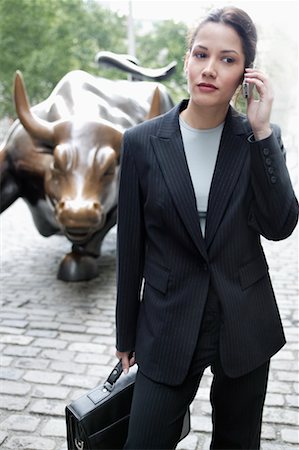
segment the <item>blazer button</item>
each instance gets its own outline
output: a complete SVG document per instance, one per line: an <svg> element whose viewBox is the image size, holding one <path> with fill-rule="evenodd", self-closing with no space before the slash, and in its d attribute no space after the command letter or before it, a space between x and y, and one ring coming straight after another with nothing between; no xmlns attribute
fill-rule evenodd
<svg viewBox="0 0 299 450"><path fill-rule="evenodd" d="M274 171L273 167L268 167L268 169L267 170L270 175L274 174Z"/></svg>
<svg viewBox="0 0 299 450"><path fill-rule="evenodd" d="M269 157L265 159L266 165L270 166L272 163L271 157L270 159Z"/></svg>
<svg viewBox="0 0 299 450"><path fill-rule="evenodd" d="M277 177L275 176L271 176L270 181L271 179L271 183L275 184L277 180Z"/></svg>
<svg viewBox="0 0 299 450"><path fill-rule="evenodd" d="M263 150L263 154L266 156L268 156L270 152L268 148L264 148Z"/></svg>

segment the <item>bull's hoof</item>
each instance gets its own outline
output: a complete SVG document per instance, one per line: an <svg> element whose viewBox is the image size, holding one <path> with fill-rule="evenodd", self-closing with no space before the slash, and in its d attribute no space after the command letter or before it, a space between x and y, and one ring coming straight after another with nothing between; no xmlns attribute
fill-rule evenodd
<svg viewBox="0 0 299 450"><path fill-rule="evenodd" d="M97 258L87 255L72 252L67 254L66 254L60 264L57 276L58 279L65 281L87 281L93 279L99 275L99 268L97 262Z"/></svg>

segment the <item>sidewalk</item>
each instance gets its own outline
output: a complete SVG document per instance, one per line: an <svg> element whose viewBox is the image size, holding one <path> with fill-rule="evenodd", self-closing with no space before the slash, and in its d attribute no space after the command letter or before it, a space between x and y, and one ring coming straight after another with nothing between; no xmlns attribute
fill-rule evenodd
<svg viewBox="0 0 299 450"><path fill-rule="evenodd" d="M64 237L43 238L37 233L25 203L20 200L1 215L2 228L1 307L0 334L1 365L0 446L3 450L29 449L38 450L66 450L64 409L66 404L102 381L115 363L114 350L115 264L115 228L110 232L104 245L100 276L93 281L69 284L55 279L59 261L71 247ZM297 449L299 445L298 412L298 300L297 281L298 265L297 256L298 244L297 233L284 242L265 242L265 248L288 342L286 346L273 358L265 409L262 437L262 450L276 450ZM180 450L208 450L211 428L209 394L211 375L207 369L192 408L192 431L180 445Z"/></svg>

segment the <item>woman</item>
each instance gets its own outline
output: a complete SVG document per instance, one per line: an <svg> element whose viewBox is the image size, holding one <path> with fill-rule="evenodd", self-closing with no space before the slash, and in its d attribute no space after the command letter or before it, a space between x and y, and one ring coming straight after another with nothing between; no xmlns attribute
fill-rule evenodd
<svg viewBox="0 0 299 450"><path fill-rule="evenodd" d="M185 68L190 96L169 112L129 130L124 136L119 201L118 238L117 353L126 373L136 360L138 367L126 449L174 449L180 436L184 414L195 396L203 371L210 365L214 376L211 391L213 431L211 449L259 449L261 422L270 358L286 343L260 240L261 235L268 239L279 240L288 237L295 228L298 217L298 204L293 191L284 159L284 150L278 127L269 123L273 97L270 80L261 70L251 68L255 58L256 29L248 15L240 9L228 7L211 13L194 31L185 61ZM230 105L230 101L243 79L258 92L258 102L251 96L247 102L247 116L240 115Z"/></svg>

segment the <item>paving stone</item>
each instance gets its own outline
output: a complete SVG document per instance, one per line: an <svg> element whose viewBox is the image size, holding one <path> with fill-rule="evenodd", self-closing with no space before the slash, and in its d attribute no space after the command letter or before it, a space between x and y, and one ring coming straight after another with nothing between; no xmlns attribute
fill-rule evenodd
<svg viewBox="0 0 299 450"><path fill-rule="evenodd" d="M2 326L5 326L17 328L25 328L28 326L29 322L26 320L21 320L9 319L5 319L7 320L3 320L1 323Z"/></svg>
<svg viewBox="0 0 299 450"><path fill-rule="evenodd" d="M48 339L57 337L58 336L58 332L56 331L40 329L34 330L35 329L31 329L26 331L26 336L41 337L48 338Z"/></svg>
<svg viewBox="0 0 299 450"><path fill-rule="evenodd" d="M16 346L10 345L5 348L5 349L3 353L6 355L16 356L25 357L23 356L33 357L37 356L41 351L41 350L42 349L28 346Z"/></svg>
<svg viewBox="0 0 299 450"><path fill-rule="evenodd" d="M14 450L18 449L33 450L55 450L55 441L48 438L44 438L38 437L32 435L30 436L26 435L24 436L15 436L9 439L6 443L6 448Z"/></svg>
<svg viewBox="0 0 299 450"><path fill-rule="evenodd" d="M98 336L92 340L94 341L92 342L97 343L111 345L115 348L115 344L116 340L114 335L112 336L104 335L100 335L102 336Z"/></svg>
<svg viewBox="0 0 299 450"><path fill-rule="evenodd" d="M292 392L292 387L289 383L285 382L271 381L268 384L268 392L273 393L287 394L291 394Z"/></svg>
<svg viewBox="0 0 299 450"><path fill-rule="evenodd" d="M62 376L61 374L57 373L48 372L36 370L31 370L26 373L23 378L26 381L36 383L55 384L59 382L61 380Z"/></svg>
<svg viewBox="0 0 299 450"><path fill-rule="evenodd" d="M19 335L24 333L24 330L19 328L15 328L4 326L0 326L0 334L12 334Z"/></svg>
<svg viewBox="0 0 299 450"><path fill-rule="evenodd" d="M299 444L299 429L282 428L281 431L281 436L282 440L288 443L295 444Z"/></svg>
<svg viewBox="0 0 299 450"><path fill-rule="evenodd" d="M11 365L13 360L13 358L8 356L4 356L2 355L0 359L0 366L3 367L7 367Z"/></svg>
<svg viewBox="0 0 299 450"><path fill-rule="evenodd" d="M59 450L69 450L67 448L67 444L65 441L59 448Z"/></svg>
<svg viewBox="0 0 299 450"><path fill-rule="evenodd" d="M7 380L3 380L2 382L1 380L1 392L3 393L15 395L25 395L29 392L31 388L30 384L11 381Z"/></svg>
<svg viewBox="0 0 299 450"><path fill-rule="evenodd" d="M276 375L278 379L278 380L283 381L298 381L298 372L290 372L282 371L278 371L277 370Z"/></svg>
<svg viewBox="0 0 299 450"><path fill-rule="evenodd" d="M66 424L64 419L50 419L42 429L41 431L41 435L44 436L51 436L55 437L56 436L65 437L66 435Z"/></svg>
<svg viewBox="0 0 299 450"><path fill-rule="evenodd" d="M70 392L70 388L64 387L62 386L38 385L33 387L33 390L31 396L34 397L42 398L55 399L66 399L68 396Z"/></svg>
<svg viewBox="0 0 299 450"><path fill-rule="evenodd" d="M65 402L59 401L60 400L46 399L42 399L36 401L32 403L29 409L29 411L33 413L37 413L42 415L59 416L64 416L65 414L65 406L66 406Z"/></svg>
<svg viewBox="0 0 299 450"><path fill-rule="evenodd" d="M93 353L80 353L74 358L75 363L88 364L90 365L95 364L107 364L110 360L111 359L109 355L96 355Z"/></svg>
<svg viewBox="0 0 299 450"><path fill-rule="evenodd" d="M91 365L93 366L88 367L87 371L87 375L89 375L97 377L99 383L108 377L113 368L111 365L111 367L107 367L107 365L103 366L95 365Z"/></svg>
<svg viewBox="0 0 299 450"><path fill-rule="evenodd" d="M274 355L271 361L271 368L276 366L274 364L274 363L279 366L280 369L284 367L284 362L283 365L281 361L293 360L296 358L295 357L292 351L290 351L290 343L288 342L284 348Z"/></svg>
<svg viewBox="0 0 299 450"><path fill-rule="evenodd" d="M92 338L93 337L85 333L83 334L78 334L77 332L75 336L73 333L64 332L60 332L60 338L65 341L67 341L73 343L74 341L79 342L91 342Z"/></svg>
<svg viewBox="0 0 299 450"><path fill-rule="evenodd" d="M20 369L9 367L5 367L0 370L0 379L13 380L19 380L23 374L24 372L24 371Z"/></svg>
<svg viewBox="0 0 299 450"><path fill-rule="evenodd" d="M11 319L18 320L24 319L26 318L26 314L24 313L14 311L16 310L11 310L8 308L4 311L3 309L0 313L0 318L3 319Z"/></svg>
<svg viewBox="0 0 299 450"><path fill-rule="evenodd" d="M263 423L262 426L261 439L264 440L273 440L276 438L276 434L275 427L274 427L271 425L270 425Z"/></svg>
<svg viewBox="0 0 299 450"><path fill-rule="evenodd" d="M3 421L1 422L0 427L0 428L5 430L24 431L31 432L35 431L38 426L40 422L40 419L35 417L31 415L18 415L14 414L16 415L11 415Z"/></svg>
<svg viewBox="0 0 299 450"><path fill-rule="evenodd" d="M15 362L15 366L20 368L29 369L37 369L42 370L46 369L49 365L49 361L39 358L20 358Z"/></svg>
<svg viewBox="0 0 299 450"><path fill-rule="evenodd" d="M265 401L265 405L272 406L283 406L285 402L284 397L283 395L279 394L275 394L267 393Z"/></svg>
<svg viewBox="0 0 299 450"><path fill-rule="evenodd" d="M299 408L299 396L297 395L287 395L285 396L287 405L290 406L297 408Z"/></svg>
<svg viewBox="0 0 299 450"><path fill-rule="evenodd" d="M60 331L64 331L74 333L83 333L86 331L86 327L85 325L67 324L61 324L59 328Z"/></svg>
<svg viewBox="0 0 299 450"><path fill-rule="evenodd" d="M90 328L94 328L98 329L109 328L109 329L114 326L114 321L102 321L90 320L86 320L85 325Z"/></svg>
<svg viewBox="0 0 299 450"><path fill-rule="evenodd" d="M87 327L86 333L99 335L104 336L104 335L109 336L115 333L113 329L105 328L101 328L89 327L88 329Z"/></svg>
<svg viewBox="0 0 299 450"><path fill-rule="evenodd" d="M212 409L211 405L209 401L201 401L200 404L200 408L201 414L207 415L211 415L212 411Z"/></svg>
<svg viewBox="0 0 299 450"><path fill-rule="evenodd" d="M261 446L261 450L298 450L296 446L285 444L287 443L280 444L282 443L275 443L263 442Z"/></svg>
<svg viewBox="0 0 299 450"><path fill-rule="evenodd" d="M39 329L54 330L58 330L60 325L59 322L55 322L51 321L52 322L46 321L32 321L30 325L32 328Z"/></svg>
<svg viewBox="0 0 299 450"><path fill-rule="evenodd" d="M36 340L35 338L34 345L35 347L52 348L57 350L61 350L65 349L68 344L67 342L61 340L54 338L56 339L37 338Z"/></svg>
<svg viewBox="0 0 299 450"><path fill-rule="evenodd" d="M294 352L298 353L298 341L294 341L296 342L289 342L287 345L289 350L292 351L296 351ZM294 359L298 360L297 356L293 356L293 360Z"/></svg>
<svg viewBox="0 0 299 450"><path fill-rule="evenodd" d="M11 396L5 395L1 395L1 397L0 408L5 410L16 411L23 411L26 407L29 404L30 400L29 398L18 397L10 395Z"/></svg>
<svg viewBox="0 0 299 450"><path fill-rule="evenodd" d="M285 409L279 408L269 407L265 406L264 409L263 420L266 422L270 422L282 424L297 425L298 423L298 412L290 409L284 408Z"/></svg>
<svg viewBox="0 0 299 450"><path fill-rule="evenodd" d="M0 445L3 444L8 435L7 432L3 431L0 431Z"/></svg>
<svg viewBox="0 0 299 450"><path fill-rule="evenodd" d="M26 346L30 344L33 340L33 338L28 336L21 335L2 335L4 336L0 336L0 342L8 344L15 344L23 346Z"/></svg>
<svg viewBox="0 0 299 450"><path fill-rule="evenodd" d="M179 443L176 448L179 450L195 450L197 449L198 437L194 434L190 434L180 442Z"/></svg>
<svg viewBox="0 0 299 450"><path fill-rule="evenodd" d="M106 347L100 344L88 343L74 343L69 345L68 350L71 351L87 353L92 353L99 354L104 353Z"/></svg>
<svg viewBox="0 0 299 450"><path fill-rule="evenodd" d="M54 361L53 363L52 361L50 368L55 371L66 372L76 374L81 374L86 370L86 366L82 364L78 364L70 362Z"/></svg>
<svg viewBox="0 0 299 450"><path fill-rule="evenodd" d="M297 371L298 373L298 361L296 360L294 354L293 356L293 360L289 361L273 361L271 365L272 369L276 371L275 369L282 370L280 369L291 371Z"/></svg>
<svg viewBox="0 0 299 450"><path fill-rule="evenodd" d="M191 425L193 430L201 432L211 432L212 430L212 424L211 419L210 417L200 416L194 416L192 417L191 418Z"/></svg>
<svg viewBox="0 0 299 450"><path fill-rule="evenodd" d="M28 314L33 322L34 319L35 321L36 315L40 316L38 320L48 320L49 318L53 318L57 315L57 311L53 310L52 311L49 307L46 309L42 309L35 306L34 307L26 308L22 308L22 311ZM36 289L36 294L39 300L42 293L42 292Z"/></svg>
<svg viewBox="0 0 299 450"><path fill-rule="evenodd" d="M69 310L67 313L61 314L60 313L59 319L61 323L70 324L78 325L82 325L83 321L86 326L86 322L81 320L83 319L81 318L70 317Z"/></svg>
<svg viewBox="0 0 299 450"><path fill-rule="evenodd" d="M66 375L61 382L62 386L63 385L74 387L83 387L87 389L93 388L93 387L97 386L99 380L95 377L86 376L78 375Z"/></svg>
<svg viewBox="0 0 299 450"><path fill-rule="evenodd" d="M77 399L82 396L86 394L86 388L81 388L83 389L77 388L79 389L74 389L73 388L72 393L69 397L69 404L72 401Z"/></svg>
<svg viewBox="0 0 299 450"><path fill-rule="evenodd" d="M61 351L57 352L56 350L43 350L40 355L41 357L49 360L68 361L73 361L75 357L75 352L65 351Z"/></svg>

